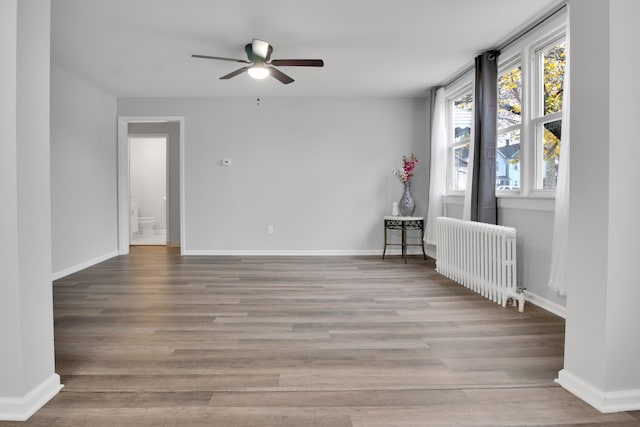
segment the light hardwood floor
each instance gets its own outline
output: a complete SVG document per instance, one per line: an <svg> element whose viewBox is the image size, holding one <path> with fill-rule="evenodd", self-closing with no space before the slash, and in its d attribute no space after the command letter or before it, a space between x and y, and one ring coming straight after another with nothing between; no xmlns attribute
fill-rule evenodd
<svg viewBox="0 0 640 427"><path fill-rule="evenodd" d="M406 265L399 257L278 257L180 257L178 251L154 247L133 247L130 255L118 257L54 282L56 368L66 388L26 423L4 423L0 425L139 426L149 425L212 426L324 426L573 425L640 426L640 413L601 414L552 382L563 365L564 320L528 304L523 315L514 308L503 308L436 274L433 263L413 256Z"/></svg>

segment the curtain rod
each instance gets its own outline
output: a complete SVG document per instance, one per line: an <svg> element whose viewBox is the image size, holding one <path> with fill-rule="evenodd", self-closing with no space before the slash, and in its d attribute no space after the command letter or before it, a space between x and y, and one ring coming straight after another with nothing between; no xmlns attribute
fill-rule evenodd
<svg viewBox="0 0 640 427"><path fill-rule="evenodd" d="M497 50L501 51L508 47L529 33L566 8L567 4L567 0L564 0L558 5L543 15L540 19L536 19L535 21L501 43L496 49ZM447 80L443 83L436 87L445 87L451 84L464 75L474 69L475 65L472 63Z"/></svg>

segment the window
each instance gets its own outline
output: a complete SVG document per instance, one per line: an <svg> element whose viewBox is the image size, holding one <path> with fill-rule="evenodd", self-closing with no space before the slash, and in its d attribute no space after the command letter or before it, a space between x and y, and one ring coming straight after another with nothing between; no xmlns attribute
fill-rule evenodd
<svg viewBox="0 0 640 427"><path fill-rule="evenodd" d="M496 147L496 193L500 196L516 195L545 197L553 194L556 188L561 146L562 106L566 58L566 9L558 12L500 51L498 66L498 77ZM473 70L446 86L448 142L448 192L460 192L466 190L474 99L473 99Z"/></svg>
<svg viewBox="0 0 640 427"><path fill-rule="evenodd" d="M501 53L499 61L497 106L496 189L498 194L508 192L526 195L541 195L553 193L556 187L561 144L562 102L566 60L565 13L559 13L519 40Z"/></svg>
<svg viewBox="0 0 640 427"><path fill-rule="evenodd" d="M496 152L496 190L502 190L517 191L521 182L519 169L522 126L522 68L519 62L512 62L502 67L498 77L497 131Z"/></svg>
<svg viewBox="0 0 640 427"><path fill-rule="evenodd" d="M535 105L532 123L534 129L535 151L535 189L546 190L555 190L557 182L558 166L561 147L562 103L563 97L564 75L566 60L566 44L564 36L540 47L534 51L535 77Z"/></svg>
<svg viewBox="0 0 640 427"><path fill-rule="evenodd" d="M467 182L467 175L469 160L469 153L471 137L471 130L473 115L473 98L471 86L467 86L447 100L448 144L449 157L448 168L448 185L449 191L458 192L466 190Z"/></svg>

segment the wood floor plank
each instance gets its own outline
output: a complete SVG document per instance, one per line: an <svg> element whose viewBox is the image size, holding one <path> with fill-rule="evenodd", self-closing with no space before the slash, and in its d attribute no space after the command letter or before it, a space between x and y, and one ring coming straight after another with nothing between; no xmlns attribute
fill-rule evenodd
<svg viewBox="0 0 640 427"><path fill-rule="evenodd" d="M415 406L436 405L453 401L469 401L468 397L462 390L373 390L357 391L350 390L346 391L312 392L308 391L288 392L273 391L265 392L214 392L209 406L224 407L334 407L339 408L350 407Z"/></svg>
<svg viewBox="0 0 640 427"><path fill-rule="evenodd" d="M640 412L602 414L553 383L563 363L564 320L530 304L522 314L515 307L502 308L435 273L433 261L411 256L406 265L401 257L240 257L180 256L178 250L155 247L132 247L130 255L117 257L54 282L56 369L66 387L26 423L4 423L0 425L75 426L333 426L406 426L453 425L470 426L585 425L621 427L640 424Z"/></svg>
<svg viewBox="0 0 640 427"><path fill-rule="evenodd" d="M171 370L166 370L165 373L149 374L115 374L93 375L88 374L74 375L65 375L63 379L66 387L79 392L119 392L126 393L135 392L146 393L169 390L173 392L211 392L218 390L272 389L279 386L279 375L273 374L243 374L237 373L227 374L223 373L217 374L170 374Z"/></svg>

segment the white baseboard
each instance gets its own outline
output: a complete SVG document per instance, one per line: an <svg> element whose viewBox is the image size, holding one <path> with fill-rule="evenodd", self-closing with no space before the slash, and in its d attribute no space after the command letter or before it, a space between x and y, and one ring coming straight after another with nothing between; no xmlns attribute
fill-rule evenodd
<svg viewBox="0 0 640 427"><path fill-rule="evenodd" d="M57 272L52 273L52 281L54 281L94 265L119 255L118 251L114 251L95 258L91 259L76 265L62 270Z"/></svg>
<svg viewBox="0 0 640 427"><path fill-rule="evenodd" d="M556 315L566 319L566 307L527 291L524 291L525 297L525 301L535 305L548 311Z"/></svg>
<svg viewBox="0 0 640 427"><path fill-rule="evenodd" d="M436 245L430 244L429 244L425 242L425 251L427 255L428 256L432 258L437 260L437 249Z"/></svg>
<svg viewBox="0 0 640 427"><path fill-rule="evenodd" d="M601 412L606 413L640 410L640 389L605 392L593 386L565 369L558 372L558 377L555 381L564 388Z"/></svg>
<svg viewBox="0 0 640 427"><path fill-rule="evenodd" d="M375 250L185 250L183 255L197 255L220 256L358 256L381 255L383 251Z"/></svg>
<svg viewBox="0 0 640 427"><path fill-rule="evenodd" d="M372 250L184 250L182 254L187 255L220 256L382 256L382 249L374 249ZM387 249L386 256L401 255L400 249ZM411 255L423 255L420 249L415 250L411 247L407 254Z"/></svg>
<svg viewBox="0 0 640 427"><path fill-rule="evenodd" d="M54 373L48 378L33 389L22 398L10 398L0 397L0 420L5 421L25 421L31 417L35 412L43 406L59 392L64 386L60 383L60 379L59 375Z"/></svg>

